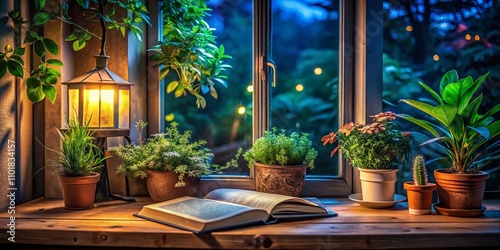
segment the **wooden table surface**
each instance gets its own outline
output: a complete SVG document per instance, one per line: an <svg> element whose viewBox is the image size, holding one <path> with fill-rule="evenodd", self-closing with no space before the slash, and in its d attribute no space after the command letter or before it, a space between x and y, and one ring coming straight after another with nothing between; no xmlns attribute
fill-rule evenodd
<svg viewBox="0 0 500 250"><path fill-rule="evenodd" d="M47 247L47 245L63 247L90 246L94 249L101 247L174 248L185 248L200 249L204 248L249 249L255 248L294 249L358 249L445 248L468 247L497 248L500 244L500 200L484 200L487 209L482 217L464 218L438 215L434 212L429 215L417 216L408 214L406 202L398 203L393 208L379 209L366 208L345 198L321 200L332 210L339 214L335 217L278 223L270 225L261 225L199 235L135 217L131 214L138 212L145 205L153 202L148 197L138 197L136 202L129 203L119 200L97 203L95 208L90 210L64 210L62 200L47 200L42 198L17 206L15 210L15 243L8 242L8 226L11 216L5 211L0 214L0 250L22 246L26 249Z"/></svg>

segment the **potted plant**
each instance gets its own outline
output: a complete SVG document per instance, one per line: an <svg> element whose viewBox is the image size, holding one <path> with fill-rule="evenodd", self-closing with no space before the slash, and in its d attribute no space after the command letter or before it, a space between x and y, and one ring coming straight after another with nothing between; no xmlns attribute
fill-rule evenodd
<svg viewBox="0 0 500 250"><path fill-rule="evenodd" d="M489 72L474 80L470 75L460 79L456 70L450 70L442 76L439 85L439 93L420 81L420 85L436 100L432 101L422 101L407 99L402 99L401 101L423 112L425 116L420 119L404 114L397 115L425 129L431 137L420 145L434 144L436 151L442 152L444 156L430 161L427 163L441 161L442 167L434 171L440 203L433 205L438 213L454 216L477 216L482 214L485 208L482 204L486 181L489 176L488 171L481 171L484 167L488 166L494 159L500 159L497 149L500 145L499 141L493 141L500 133L500 122L494 116L500 109L500 103L480 115L479 111L482 103L483 95L476 93L489 74Z"/></svg>
<svg viewBox="0 0 500 250"><path fill-rule="evenodd" d="M108 157L103 156L102 152L93 142L92 131L88 129L90 119L81 125L77 117L69 119L68 128L64 129L56 129L61 139L61 147L57 149L47 149L58 154L58 158L59 168L53 173L58 174L61 186L65 208L70 209L90 209L94 207L95 196L97 184L100 178L99 169L102 167L103 163Z"/></svg>
<svg viewBox="0 0 500 250"><path fill-rule="evenodd" d="M195 141L190 141L192 133L189 129L182 133L178 130L178 123L172 122L165 132L153 135L143 142L140 137L138 144L132 143L108 148L112 152L123 159L123 163L118 168L118 172L122 172L131 177L145 178L148 191L153 201L158 202L172 199L184 196L194 196L196 195L201 175L213 173L219 173L224 169L231 167L237 166L237 159L242 154L242 149L239 150L234 159L228 161L225 167L210 163L213 156L209 148L203 147L207 142L203 140ZM140 135L147 124L141 120L136 123Z"/></svg>
<svg viewBox="0 0 500 250"><path fill-rule="evenodd" d="M404 183L403 187L407 191L409 214L419 215L430 214L431 212L432 201L433 191L436 190L436 184L428 182L428 176L426 168L425 160L423 155L417 155L413 158L412 169L412 177L413 181L408 181Z"/></svg>
<svg viewBox="0 0 500 250"><path fill-rule="evenodd" d="M196 103L197 107L205 108L207 100L201 95L209 93L213 98L217 99L218 95L215 87L216 83L221 86L228 87L223 74L226 69L232 67L222 61L232 57L226 54L223 45L216 46L215 37L212 33L213 30L204 19L208 16L211 9L208 8L205 1L196 1L172 0L170 1L162 1L161 6L162 15L164 22L164 34L162 40L148 50L154 53L149 57L156 62L155 66L160 68L160 80L164 79L168 74L170 70L175 71L177 77L172 79L166 86L167 93L174 93L175 97L181 97L188 93L196 97Z"/></svg>
<svg viewBox="0 0 500 250"><path fill-rule="evenodd" d="M393 112L387 111L372 116L374 121L367 125L351 122L345 124L336 132L332 132L322 137L323 145L335 143L338 140L338 146L333 149L330 156L333 156L340 148L344 157L350 161L351 165L359 169L362 189L362 197L363 201L393 201L395 192L396 175L399 165L403 164L408 158L412 150L412 143L413 137L411 133L398 130L394 121L397 117Z"/></svg>
<svg viewBox="0 0 500 250"><path fill-rule="evenodd" d="M256 140L250 149L245 152L243 156L248 163L248 166L251 170L255 166L255 176L256 190L261 192L274 193L295 196L299 196L304 186L306 172L307 168L314 169L314 161L318 153L313 147L307 133L300 133L294 132L286 135L285 130L279 130L274 128L271 130L265 131L264 135Z"/></svg>

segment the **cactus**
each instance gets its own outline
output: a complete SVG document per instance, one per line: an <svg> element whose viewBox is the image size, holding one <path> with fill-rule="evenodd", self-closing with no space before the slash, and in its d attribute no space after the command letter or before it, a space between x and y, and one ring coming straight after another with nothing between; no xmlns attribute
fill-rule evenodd
<svg viewBox="0 0 500 250"><path fill-rule="evenodd" d="M428 177L426 169L425 160L423 156L421 155L416 155L413 159L413 163L412 167L413 171L412 170L413 176L413 180L415 185L426 185L427 183Z"/></svg>

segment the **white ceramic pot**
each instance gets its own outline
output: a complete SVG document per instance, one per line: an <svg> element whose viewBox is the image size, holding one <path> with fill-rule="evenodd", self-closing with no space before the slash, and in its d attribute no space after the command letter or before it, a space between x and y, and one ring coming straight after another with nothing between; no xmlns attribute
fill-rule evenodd
<svg viewBox="0 0 500 250"><path fill-rule="evenodd" d="M393 201L395 192L395 185L397 178L396 176L398 169L386 169L382 170L370 169L364 169L358 168L360 172L360 178L361 182L362 194L363 201Z"/></svg>

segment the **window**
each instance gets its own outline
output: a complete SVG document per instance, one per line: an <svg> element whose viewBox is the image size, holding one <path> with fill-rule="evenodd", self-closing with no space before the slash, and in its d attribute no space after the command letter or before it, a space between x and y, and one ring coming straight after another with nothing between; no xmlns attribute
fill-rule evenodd
<svg viewBox="0 0 500 250"><path fill-rule="evenodd" d="M158 114L150 115L150 121L160 123L158 130L163 130L169 121L178 120L181 129L191 129L196 138L206 140L215 154L214 162L220 164L232 158L238 147L249 148L252 142L271 127L284 128L287 132L298 131L309 133L319 152L314 171L308 172L303 195L331 195L345 196L352 193L352 171L339 156L329 157L330 148L321 146L321 137L331 131L337 130L339 124L356 116L364 116L365 108L356 111L354 105L353 76L354 54L364 48L353 50L354 32L353 26L354 6L351 1L325 1L318 5L316 1L281 0L269 1L207 1L212 11L208 23L216 29L217 43L225 46L226 53L234 58L227 62L234 67L228 71L228 89L218 86L218 100L206 95L207 105L205 109L197 109L194 98L177 98L165 93L165 84L161 82L161 88L151 92L159 97L156 103L160 106ZM252 173L242 158L239 167L218 175L203 177L201 187L202 193L221 187L254 188ZM277 71L270 70L267 63L276 65ZM272 88L273 76L277 76L277 86ZM362 92L358 98L364 98ZM374 100L382 99L378 95Z"/></svg>
<svg viewBox="0 0 500 250"><path fill-rule="evenodd" d="M470 75L475 79L489 71L490 75L483 85L483 98L486 102L485 110L491 109L500 97L497 84L500 80L499 49L500 34L498 30L498 16L500 12L500 2L491 0L463 2L451 1L425 1L408 1L402 2L384 1L383 6L386 18L384 30L383 81L384 85L383 94L384 100L397 106L385 105L385 109L397 109L397 113L408 113L417 117L419 113L405 105L397 105L399 99L405 98L418 99L418 97L427 98L427 93L422 92L417 82L421 81L436 89L442 75L452 69L456 69L460 77ZM500 172L496 171L490 175L486 187L487 191L500 190ZM430 159L435 156L430 147L417 147L415 151L423 154ZM441 167L437 164L431 164L427 166L432 170ZM409 130L414 130L414 126L405 123ZM409 172L405 172L405 178L411 178ZM490 167L498 167L498 162ZM433 179L433 174L428 176Z"/></svg>

